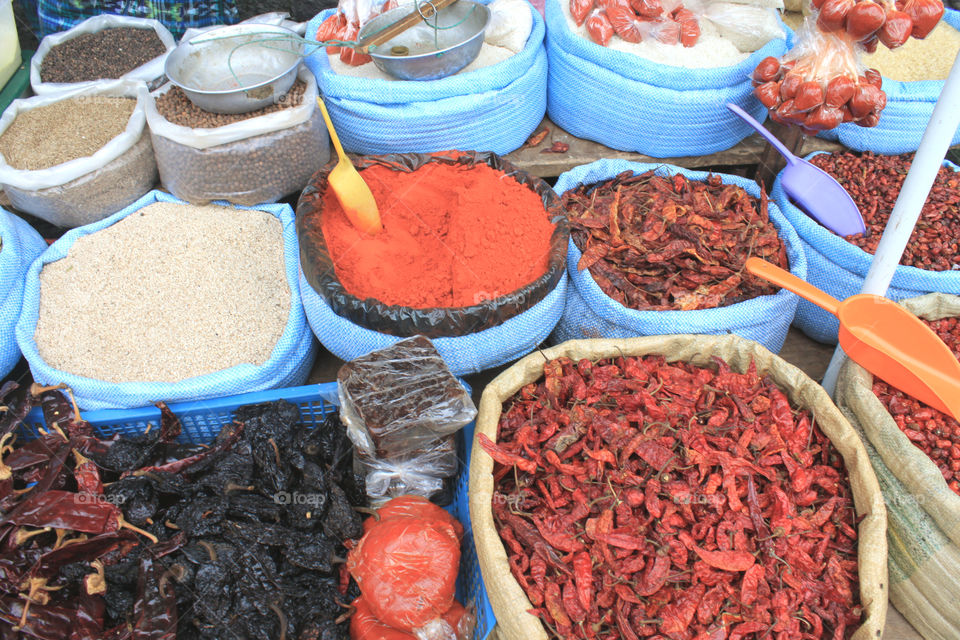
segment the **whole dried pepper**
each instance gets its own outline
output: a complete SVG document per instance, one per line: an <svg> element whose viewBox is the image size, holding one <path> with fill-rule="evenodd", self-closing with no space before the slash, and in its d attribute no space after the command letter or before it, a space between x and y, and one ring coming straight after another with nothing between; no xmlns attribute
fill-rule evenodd
<svg viewBox="0 0 960 640"><path fill-rule="evenodd" d="M578 187L565 193L562 199L571 223L571 236L582 255L576 268L588 270L605 294L629 308L640 310L689 310L721 307L762 295L776 294L778 288L745 272L744 263L749 256L761 257L789 269L785 246L769 218L766 194L757 201L740 186L723 183L719 175L712 175L704 181L693 181L680 174L667 178L650 171L636 175L627 171L606 182Z"/></svg>
<svg viewBox="0 0 960 640"><path fill-rule="evenodd" d="M781 640L849 637L862 616L857 599L856 525L852 497L840 456L806 411L794 411L782 390L752 367L738 374L717 358L712 370L650 356L574 362L564 357L544 364L544 379L526 386L503 406L497 442L480 436L478 444L495 458L493 516L506 546L511 571L553 637L638 640L652 636L674 640L775 637ZM576 425L561 442L555 437L561 425Z"/></svg>

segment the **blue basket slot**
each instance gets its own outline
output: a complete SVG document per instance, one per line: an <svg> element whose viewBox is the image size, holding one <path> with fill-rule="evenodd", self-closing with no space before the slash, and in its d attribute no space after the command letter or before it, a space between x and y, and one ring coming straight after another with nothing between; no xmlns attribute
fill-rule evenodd
<svg viewBox="0 0 960 640"><path fill-rule="evenodd" d="M232 422L238 408L245 405L284 400L298 405L302 422L313 427L319 426L325 416L339 408L337 384L333 382L249 393L201 401L177 403L168 406L180 419L184 428L179 441L191 443L206 443L212 441L224 425ZM465 532L461 547L461 560L455 595L459 601L466 604L472 600L476 603L477 624L473 640L487 640L496 622L482 579L469 518L468 497L469 462L475 425L473 421L463 429L458 449L463 462L457 479L454 501L446 509L462 522ZM158 408L152 406L133 409L107 410L83 412L82 417L90 423L101 438L116 434L135 435L143 433L149 425L158 426L161 414ZM29 413L20 429L20 434L28 440L37 437L39 427L46 427L42 412L38 406ZM471 387L461 380L469 395L473 393Z"/></svg>

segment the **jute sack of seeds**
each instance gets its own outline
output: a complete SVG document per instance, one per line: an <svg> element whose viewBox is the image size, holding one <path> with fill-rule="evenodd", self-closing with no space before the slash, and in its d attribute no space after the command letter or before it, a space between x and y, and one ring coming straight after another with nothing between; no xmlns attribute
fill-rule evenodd
<svg viewBox="0 0 960 640"><path fill-rule="evenodd" d="M854 426L862 429L887 507L888 525L890 596L897 608L926 639L952 639L960 637L960 581L960 496L951 491L936 464L904 434L872 390L874 378L869 372L851 361L844 366L839 377L836 398L839 406ZM935 293L904 300L899 303L926 321L960 316L960 296Z"/></svg>
<svg viewBox="0 0 960 640"><path fill-rule="evenodd" d="M887 611L887 566L886 514L880 489L861 439L830 399L824 389L801 371L756 343L733 335L719 336L668 335L626 339L573 340L525 357L498 376L484 389L475 430L496 441L502 405L523 387L542 378L544 361L562 357L594 360L622 356L661 355L669 361L683 361L698 366L712 367L711 357L719 356L735 371L744 373L753 359L759 375L768 375L788 396L793 404L811 411L816 424L831 441L843 458L851 486L857 514L861 519L858 526L858 561L860 600L864 613L861 625L851 637L856 640L881 638ZM494 523L492 505L494 486L492 458L479 446L474 446L471 457L469 492L470 515L482 574L497 621L500 640L545 640L549 636L538 618L528 612L533 606L511 573L506 552Z"/></svg>

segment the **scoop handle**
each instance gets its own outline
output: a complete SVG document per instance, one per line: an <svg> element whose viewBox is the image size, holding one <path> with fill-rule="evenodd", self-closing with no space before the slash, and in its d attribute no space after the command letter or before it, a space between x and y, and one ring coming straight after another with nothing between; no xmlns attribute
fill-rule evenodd
<svg viewBox="0 0 960 640"><path fill-rule="evenodd" d="M736 114L759 133L765 139L782 154L789 164L795 163L798 159L781 141L756 120L737 105L732 103L726 103L727 108Z"/></svg>
<svg viewBox="0 0 960 640"><path fill-rule="evenodd" d="M760 258L751 257L746 260L745 267L752 274L791 291L797 295L837 316L840 302L828 294L781 268Z"/></svg>
<svg viewBox="0 0 960 640"><path fill-rule="evenodd" d="M333 125L328 112L323 101L320 97L317 97L317 102L328 130L330 138L341 162L350 162L339 140L339 138Z"/></svg>

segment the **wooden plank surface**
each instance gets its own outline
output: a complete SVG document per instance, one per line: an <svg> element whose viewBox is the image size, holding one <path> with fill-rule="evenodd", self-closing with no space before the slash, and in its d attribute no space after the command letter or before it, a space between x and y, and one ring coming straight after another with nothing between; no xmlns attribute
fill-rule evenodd
<svg viewBox="0 0 960 640"><path fill-rule="evenodd" d="M601 158L618 159L649 163L665 162L688 168L715 166L760 165L763 151L767 143L756 133L729 149L709 155L663 159L630 152L617 151L598 143L573 136L545 118L537 130L550 129L542 142L532 147L525 147L506 155L506 159L527 172L542 177L555 177L575 167ZM841 144L807 136L801 149L801 156L816 151L840 151L845 149ZM543 153L556 142L568 144L570 149L563 153Z"/></svg>

